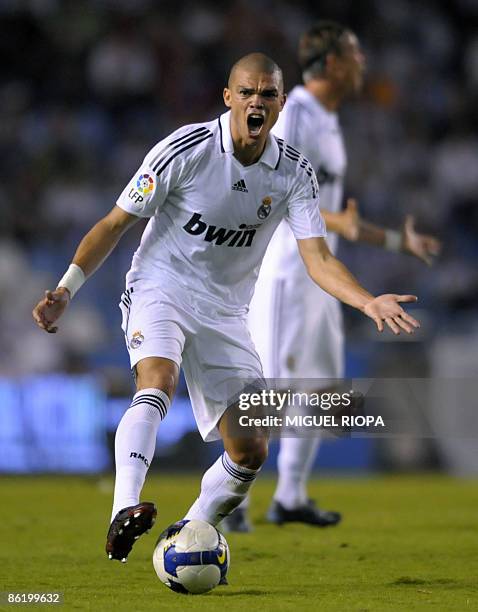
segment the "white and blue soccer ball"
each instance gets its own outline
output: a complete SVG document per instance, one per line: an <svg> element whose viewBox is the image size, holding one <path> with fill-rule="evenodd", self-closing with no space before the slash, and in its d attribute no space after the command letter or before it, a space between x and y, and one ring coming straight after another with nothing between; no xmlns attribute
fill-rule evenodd
<svg viewBox="0 0 478 612"><path fill-rule="evenodd" d="M160 536L153 554L153 565L160 580L167 586L173 590L181 593L200 594L211 590L217 586L221 581L225 581L230 559L229 548L225 538L215 527L205 521L185 519L171 525Z"/></svg>

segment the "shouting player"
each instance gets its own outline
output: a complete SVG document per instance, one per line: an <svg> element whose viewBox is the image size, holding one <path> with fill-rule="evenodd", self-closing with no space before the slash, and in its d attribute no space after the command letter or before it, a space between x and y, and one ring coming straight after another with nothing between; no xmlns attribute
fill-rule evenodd
<svg viewBox="0 0 478 612"><path fill-rule="evenodd" d="M407 217L401 232L382 228L360 219L355 201L350 198L342 211L343 184L346 167L346 155L337 112L343 102L361 91L365 62L357 37L350 30L335 22L321 21L306 31L300 39L298 60L302 69L304 85L293 87L273 133L288 142L285 155L296 159L300 151L309 160L317 176L320 187L320 208L328 233L327 242L331 252L336 252L339 234L347 240L365 242L394 251L400 251L413 255L429 264L441 245L432 237L415 232L413 218ZM344 378L344 334L340 303L312 282L305 269L293 235L286 223L281 223L271 242L265 256L250 309L249 326L267 378L298 379L315 379L318 387L302 391L333 391L325 380ZM321 510L308 497L306 486L319 444L319 437L283 437L281 441L278 462L278 483L268 515L269 520L278 524L290 521L297 521L319 526L335 525L341 518L340 513ZM247 531L249 527L246 515L246 503L227 518L226 530Z"/></svg>
<svg viewBox="0 0 478 612"><path fill-rule="evenodd" d="M226 425L224 388L233 389L235 381L262 378L261 364L251 340L246 321L247 308L265 249L282 218L288 220L311 278L325 290L371 317L381 332L386 324L396 333L403 329L410 334L419 323L402 309L399 302L415 302L415 296L390 294L373 297L330 252L324 239L325 231L318 205L318 184L311 165L302 155L290 157L286 144L269 134L285 102L281 69L270 59L256 52L241 59L233 66L223 95L228 111L215 121L182 127L153 147L109 214L98 222L80 242L70 267L54 291L48 291L32 312L36 322L45 332L57 332L56 322L82 284L102 263L125 232L141 217L150 217L126 278L126 289L122 297L123 329L138 390L118 426L115 443L116 477L111 523L107 536L106 551L110 559L126 560L135 540L152 526L157 512L153 503L139 501L147 471L153 457L158 426L166 415L176 388L181 363L184 371L198 428L205 441L223 438L224 452L203 476L199 495L185 518L204 520L214 525L234 510L245 497L267 455L267 439L261 436L240 438L229 435Z"/></svg>

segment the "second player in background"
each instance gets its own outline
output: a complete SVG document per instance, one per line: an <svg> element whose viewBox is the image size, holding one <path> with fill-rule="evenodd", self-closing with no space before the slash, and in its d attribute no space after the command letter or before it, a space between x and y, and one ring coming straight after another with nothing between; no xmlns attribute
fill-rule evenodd
<svg viewBox="0 0 478 612"><path fill-rule="evenodd" d="M305 84L293 87L273 132L293 147L284 147L283 155L297 158L301 152L308 160L316 172L320 188L320 208L328 230L327 242L331 251L336 254L339 235L350 241L360 241L393 251L411 254L430 265L440 246L436 238L415 232L413 217L406 217L401 231L382 228L361 219L355 200L349 198L343 210L342 206L347 158L337 110L346 100L358 94L362 89L365 67L365 58L356 35L346 27L333 21L319 21L300 37L298 59ZM338 301L314 284L306 273L294 237L287 224L282 222L276 231L267 250L250 307L249 324L252 337L262 362L265 377L273 379L314 379L317 383L314 389L301 387L298 391L331 391L331 379L342 379L344 375L344 330L341 307ZM295 521L321 526L336 525L341 519L341 513L319 509L307 494L307 485L321 438L317 437L282 437L278 459L278 481L267 519L278 524ZM247 501L224 521L224 529L232 531L248 531L250 526L246 515Z"/></svg>

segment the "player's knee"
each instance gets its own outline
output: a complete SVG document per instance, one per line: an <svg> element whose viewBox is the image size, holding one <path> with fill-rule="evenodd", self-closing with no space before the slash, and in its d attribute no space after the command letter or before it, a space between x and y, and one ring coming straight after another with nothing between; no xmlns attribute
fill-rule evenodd
<svg viewBox="0 0 478 612"><path fill-rule="evenodd" d="M173 396L177 385L178 376L177 367L173 362L163 363L169 360L161 360L154 358L146 359L138 363L136 367L136 382L137 390L156 388L160 389L166 393L171 400Z"/></svg>
<svg viewBox="0 0 478 612"><path fill-rule="evenodd" d="M145 378L144 376L141 380L138 376L137 383L137 390L139 391L143 389L159 389L163 391L171 399L173 398L176 385L175 381L173 376L169 374L158 374Z"/></svg>
<svg viewBox="0 0 478 612"><path fill-rule="evenodd" d="M246 468L255 470L260 468L266 460L268 455L268 445L266 440L260 439L256 440L252 440L251 443L238 449L228 450L229 457L236 463Z"/></svg>

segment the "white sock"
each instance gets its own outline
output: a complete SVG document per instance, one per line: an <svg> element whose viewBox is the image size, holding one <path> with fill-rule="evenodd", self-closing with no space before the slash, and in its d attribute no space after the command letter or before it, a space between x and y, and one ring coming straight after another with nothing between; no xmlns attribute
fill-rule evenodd
<svg viewBox="0 0 478 612"><path fill-rule="evenodd" d="M307 490L307 484L320 441L320 436L315 437L299 438L286 437L281 438L278 459L278 480L276 490L273 498L280 503L287 509L292 509L306 504L308 499Z"/></svg>
<svg viewBox="0 0 478 612"><path fill-rule="evenodd" d="M218 524L223 518L229 514L245 499L250 488L254 481L259 470L255 470L244 467L232 461L225 451L218 459L205 473L202 478L200 494L185 516L186 519L194 519L206 521L213 525Z"/></svg>
<svg viewBox="0 0 478 612"><path fill-rule="evenodd" d="M112 516L112 520L121 509L138 504L141 490L143 486L147 471L154 455L156 437L159 424L166 414L170 404L168 396L161 389L151 388L139 391L134 395L131 405L122 418L117 429L115 443L116 476Z"/></svg>

